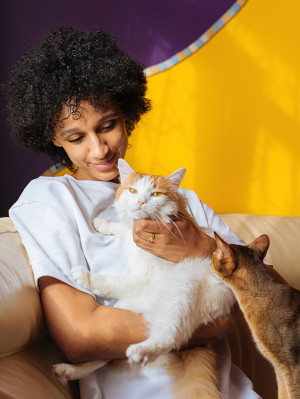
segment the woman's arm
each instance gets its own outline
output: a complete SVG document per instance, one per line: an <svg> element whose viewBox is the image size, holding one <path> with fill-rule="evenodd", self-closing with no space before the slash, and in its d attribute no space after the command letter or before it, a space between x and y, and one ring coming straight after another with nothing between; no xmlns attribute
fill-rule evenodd
<svg viewBox="0 0 300 399"><path fill-rule="evenodd" d="M186 348L194 347L225 338L233 332L238 318L241 312L239 307L237 303L232 309L230 315L220 317L213 322L206 325L200 326L198 328L194 333L189 342Z"/></svg>
<svg viewBox="0 0 300 399"><path fill-rule="evenodd" d="M73 362L88 361L104 359L124 358L127 347L131 344L137 343L146 339L148 330L142 315L121 309L98 305L93 297L74 288L52 277L41 277L39 281L39 285L43 309L49 333L54 342L66 357ZM186 347L193 347L217 339L226 337L232 330L234 326L234 318L228 316L217 320L212 324L199 327Z"/></svg>
<svg viewBox="0 0 300 399"><path fill-rule="evenodd" d="M147 328L141 315L126 310L98 305L92 296L82 292L52 277L43 277L39 279L39 285L43 309L48 329L51 337L55 343L69 360L73 362L120 358L125 357L125 351L130 344L137 343L144 340L147 336Z"/></svg>

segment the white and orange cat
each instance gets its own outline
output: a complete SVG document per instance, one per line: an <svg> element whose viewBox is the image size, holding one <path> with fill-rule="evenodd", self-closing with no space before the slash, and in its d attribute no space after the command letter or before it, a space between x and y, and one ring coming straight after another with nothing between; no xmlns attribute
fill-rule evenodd
<svg viewBox="0 0 300 399"><path fill-rule="evenodd" d="M198 398L221 398L217 384L214 352L208 348L194 348L183 353L169 352L179 349L186 344L199 325L207 324L222 316L229 314L236 301L231 289L225 285L210 271L210 258L189 258L176 263L158 257L136 246L133 240L132 230L134 219L150 219L170 224L180 216L188 218L195 223L186 208L186 201L183 195L179 193L178 188L185 174L185 169L181 169L166 177L146 175L135 172L124 160L119 159L119 167L121 184L117 192L114 205L118 215L119 223L113 222L97 217L93 222L95 229L105 235L122 234L124 248L130 267L130 273L125 276L107 276L89 273L86 269L80 266L72 269L73 276L79 285L89 289L100 297L117 299L116 307L127 309L138 313L142 313L149 327L149 336L145 341L129 346L126 353L130 364L145 365L149 362L158 361L171 373L176 376L177 382L176 395L174 389L174 397L179 398L193 397ZM81 378L107 362L101 361L75 365L56 365L53 370L62 380ZM187 376L193 376L195 381L184 382L185 387L180 390L178 380L183 381ZM189 393L185 392L188 386Z"/></svg>

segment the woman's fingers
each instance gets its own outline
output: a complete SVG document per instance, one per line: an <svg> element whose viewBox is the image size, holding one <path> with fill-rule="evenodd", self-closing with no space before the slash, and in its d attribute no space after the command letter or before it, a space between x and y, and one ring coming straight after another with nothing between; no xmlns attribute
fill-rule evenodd
<svg viewBox="0 0 300 399"><path fill-rule="evenodd" d="M210 256L216 247L215 240L207 235L191 220L185 218L172 223L157 222L150 220L136 220L133 229L133 239L136 245L145 250L158 256L174 262L178 262L183 259L189 257L197 257Z"/></svg>
<svg viewBox="0 0 300 399"><path fill-rule="evenodd" d="M155 224L141 223L135 223L133 230L133 238L136 245L145 249L147 248L151 249L152 248L154 244L158 244L161 240L162 233L158 231L158 226L154 225Z"/></svg>
<svg viewBox="0 0 300 399"><path fill-rule="evenodd" d="M185 246L185 242L184 237L180 230L180 222L172 223L155 222L151 220L136 220L133 229L133 238L136 245L143 249L156 255L157 256L176 262L183 258L183 249Z"/></svg>
<svg viewBox="0 0 300 399"><path fill-rule="evenodd" d="M174 240L183 239L182 234L180 230L180 222L172 223L157 222L152 220L140 219L141 220L136 220L134 224L133 231L134 236L143 240L150 242L150 243L159 240L159 242L169 242L172 237Z"/></svg>

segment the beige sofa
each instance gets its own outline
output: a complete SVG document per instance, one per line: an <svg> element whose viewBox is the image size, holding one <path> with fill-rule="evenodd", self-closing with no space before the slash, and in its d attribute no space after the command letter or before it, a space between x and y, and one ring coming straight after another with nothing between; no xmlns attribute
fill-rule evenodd
<svg viewBox="0 0 300 399"><path fill-rule="evenodd" d="M32 273L25 250L21 243L19 236L9 218L0 218L0 399L46 399L79 398L78 387L76 383L69 387L63 387L50 372L52 364L62 361L63 357L48 337L43 318L39 297L33 282ZM300 217L259 216L235 214L220 215L240 237L244 239L247 243L260 234L267 233L271 239L271 245L267 258L290 284L300 289L300 268L299 264L300 254ZM272 399L276 397L276 381L272 369L265 360L261 358L251 340L249 332L244 322L240 320L235 331L229 338L234 361L248 374L254 383L256 389L264 399Z"/></svg>

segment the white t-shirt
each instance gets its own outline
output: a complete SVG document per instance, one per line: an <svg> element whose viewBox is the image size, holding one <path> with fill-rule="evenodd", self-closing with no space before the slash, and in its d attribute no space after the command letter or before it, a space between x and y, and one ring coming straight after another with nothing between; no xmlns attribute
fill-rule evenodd
<svg viewBox="0 0 300 399"><path fill-rule="evenodd" d="M77 285L71 276L71 268L75 266L87 266L91 272L109 275L119 275L128 273L128 268L118 236L104 236L94 230L92 223L93 218L100 215L110 220L116 220L116 214L113 207L113 201L119 184L110 182L78 180L69 175L58 177L40 177L30 182L9 213L27 251L34 275L36 285L39 278L43 276L51 276L95 297L93 293ZM139 374L117 370L111 371L111 365L107 365L80 381L81 399L140 399L166 399L171 398L169 390L172 379L158 367L144 368ZM215 343L219 361L219 380L224 399L256 399L260 397L251 390L251 383L239 369L231 364L231 358L226 339ZM200 201L193 191L180 189L187 197L190 212L200 226L210 227L228 242L241 244L242 242L230 229L207 205ZM112 307L115 301L96 298L98 302Z"/></svg>

